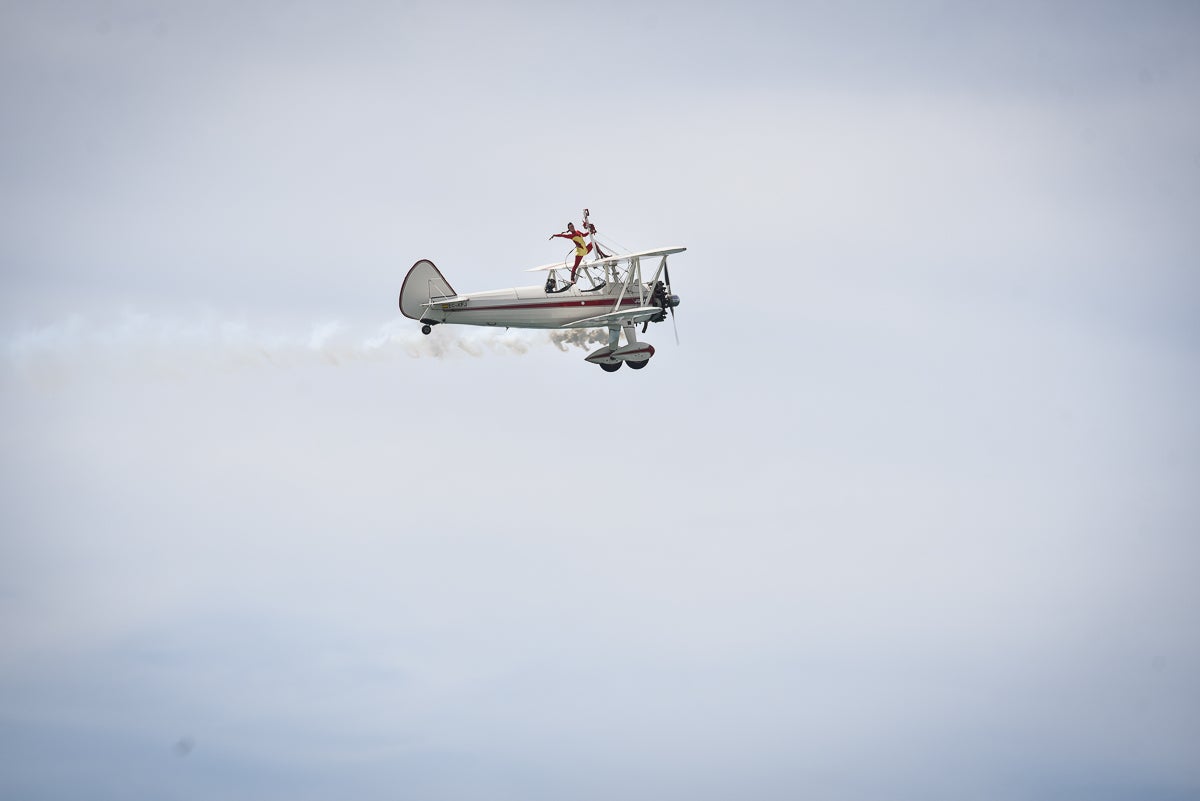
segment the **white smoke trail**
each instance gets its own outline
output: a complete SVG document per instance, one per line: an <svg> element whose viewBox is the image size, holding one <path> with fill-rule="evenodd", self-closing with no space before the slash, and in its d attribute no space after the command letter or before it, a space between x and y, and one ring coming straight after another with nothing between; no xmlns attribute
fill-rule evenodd
<svg viewBox="0 0 1200 801"><path fill-rule="evenodd" d="M337 321L326 321L305 328L281 329L213 317L190 320L129 313L114 321L98 322L79 316L5 337L3 354L7 369L53 383L84 373L125 374L177 377L204 371L230 372L239 370L320 365L334 366L401 359L480 357L489 354L524 354L544 339L529 332L439 327L429 336L421 334L409 320L392 320L373 329L356 328Z"/></svg>
<svg viewBox="0 0 1200 801"><path fill-rule="evenodd" d="M568 351L568 345L572 345L581 349L589 350L591 345L608 343L609 335L607 329L594 329L572 329L551 331L549 335L550 341L563 352Z"/></svg>

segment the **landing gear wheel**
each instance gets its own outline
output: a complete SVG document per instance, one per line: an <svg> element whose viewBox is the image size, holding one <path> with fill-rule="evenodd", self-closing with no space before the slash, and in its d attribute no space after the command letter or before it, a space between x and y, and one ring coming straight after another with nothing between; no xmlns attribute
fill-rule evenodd
<svg viewBox="0 0 1200 801"><path fill-rule="evenodd" d="M432 329L430 325L423 325L421 330L423 334L428 335L430 334Z"/></svg>
<svg viewBox="0 0 1200 801"><path fill-rule="evenodd" d="M647 360L635 361L630 360L626 362L630 368L639 370L645 367L648 363L650 359L645 359Z"/></svg>
<svg viewBox="0 0 1200 801"><path fill-rule="evenodd" d="M611 364L605 363L600 363L600 367L607 372L614 372L618 370L621 366L622 362L618 361Z"/></svg>

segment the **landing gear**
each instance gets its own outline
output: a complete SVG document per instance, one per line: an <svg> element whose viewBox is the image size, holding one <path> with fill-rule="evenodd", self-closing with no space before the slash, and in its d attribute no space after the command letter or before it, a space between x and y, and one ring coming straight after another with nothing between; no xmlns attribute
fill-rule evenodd
<svg viewBox="0 0 1200 801"><path fill-rule="evenodd" d="M432 329L430 325L426 324L427 325L423 325L421 330L423 334L428 335L430 334Z"/></svg>
<svg viewBox="0 0 1200 801"><path fill-rule="evenodd" d="M654 354L654 348L647 343L638 343L635 325L630 324L619 327L613 324L609 328L608 344L595 350L586 357L586 361L597 364L607 372L616 372L623 364L628 364L631 370L642 370ZM627 343L624 347L619 346L620 333L623 329Z"/></svg>

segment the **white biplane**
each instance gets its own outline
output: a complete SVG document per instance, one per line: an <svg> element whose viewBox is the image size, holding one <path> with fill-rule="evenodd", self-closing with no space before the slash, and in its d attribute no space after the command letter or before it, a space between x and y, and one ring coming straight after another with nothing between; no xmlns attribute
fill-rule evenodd
<svg viewBox="0 0 1200 801"><path fill-rule="evenodd" d="M399 297L399 307L404 316L422 323L422 332L428 335L436 324L456 324L541 329L608 328L608 342L584 358L611 373L626 364L635 369L644 368L656 351L649 343L638 341L636 326L641 323L643 335L651 322L663 322L670 313L674 326L674 308L680 304L679 296L672 294L667 257L687 250L682 246L607 256L580 263L575 279L586 279L588 287L562 279L560 272L572 273L573 255L563 262L532 268L526 272L548 272L545 284L463 294L457 293L430 259L416 262L406 276ZM644 268L658 262L648 279ZM619 344L623 331L626 345Z"/></svg>

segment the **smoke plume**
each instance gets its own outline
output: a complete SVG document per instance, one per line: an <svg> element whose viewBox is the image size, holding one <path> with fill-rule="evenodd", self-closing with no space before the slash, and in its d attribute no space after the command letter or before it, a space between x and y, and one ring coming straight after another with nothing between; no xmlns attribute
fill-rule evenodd
<svg viewBox="0 0 1200 801"><path fill-rule="evenodd" d="M572 329L557 331L551 331L549 335L551 342L564 352L568 351L568 346L572 345L581 349L589 350L591 345L608 343L609 335L607 329L594 329Z"/></svg>
<svg viewBox="0 0 1200 801"><path fill-rule="evenodd" d="M315 365L339 366L357 363L426 358L482 357L488 354L522 355L546 340L532 332L438 326L430 336L423 335L410 320L394 320L372 329L331 320L306 327L274 327L212 317L186 320L131 313L113 322L98 322L79 316L5 337L3 357L9 370L53 383L83 373L128 374L171 377L206 371L230 371Z"/></svg>

